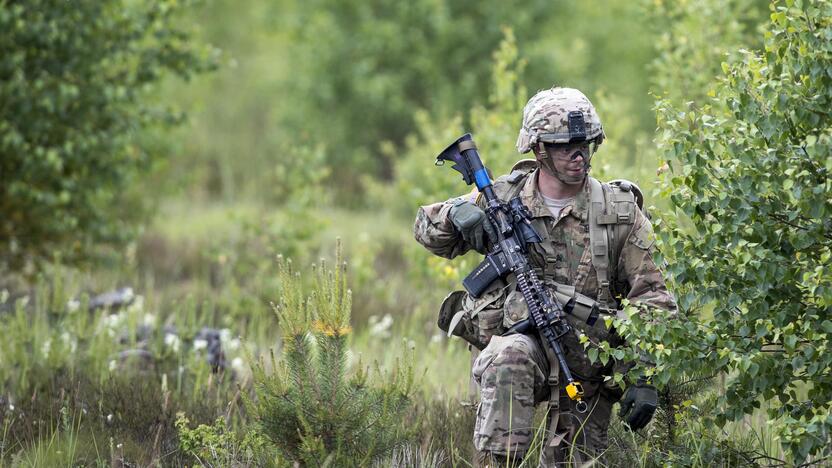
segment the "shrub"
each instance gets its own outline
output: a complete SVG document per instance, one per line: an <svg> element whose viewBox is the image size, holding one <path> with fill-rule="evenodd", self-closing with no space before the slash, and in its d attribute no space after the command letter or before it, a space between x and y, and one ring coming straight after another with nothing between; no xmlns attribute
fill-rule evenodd
<svg viewBox="0 0 832 468"><path fill-rule="evenodd" d="M133 139L138 131L152 124L170 125L179 119L173 112L152 106L146 91L168 71L183 77L207 69L211 63L204 51L188 42L188 33L175 23L179 2L88 0L68 2L59 0L0 3L0 91L0 231L0 266L18 267L30 261L51 260L57 256L66 261L81 261L95 243L117 244L129 237L142 200L127 196L126 187L137 174L151 166L158 155L147 153Z"/></svg>
<svg viewBox="0 0 832 468"><path fill-rule="evenodd" d="M281 259L279 265L281 296L275 308L283 330L283 351L281 361L271 358L275 368L267 375L264 361L255 367L254 377L256 401L249 401L248 405L262 431L286 458L311 466L326 460L333 466L366 465L404 440L407 435L400 422L409 401L413 377L410 367L406 365L398 366L389 373L377 373L379 378L375 384L370 383L368 372L359 362L357 370L349 375L347 341L350 331L351 292L346 288L346 265L342 262L340 241L336 247L335 267L331 270L323 260L317 268L310 296L306 298L300 276L292 271L290 263Z"/></svg>
<svg viewBox="0 0 832 468"><path fill-rule="evenodd" d="M745 51L739 64L723 65L724 75L708 103L678 109L664 101L659 104L664 153L671 169L664 184L677 216L666 216L656 222L684 319L676 319L656 310L630 315L630 321L616 321L615 325L639 351L650 354L656 362L656 380L663 383L684 373L721 374L727 378L727 389L719 395L714 409L701 420L718 426L737 421L763 407L784 449L795 462L831 455L832 411L832 356L827 352L832 334L832 279L829 262L832 257L832 194L828 176L832 168L832 48L828 37L832 37L832 3L827 0L798 1L774 2L763 53ZM623 358L623 351L615 350L612 357Z"/></svg>
<svg viewBox="0 0 832 468"><path fill-rule="evenodd" d="M224 417L218 417L212 425L201 424L191 430L190 421L184 413L179 412L175 423L179 436L179 447L185 453L192 456L203 466L211 467L240 466L267 466L271 464L277 465L277 460L270 459L266 440L254 431L250 431L241 438L234 430L229 428Z"/></svg>

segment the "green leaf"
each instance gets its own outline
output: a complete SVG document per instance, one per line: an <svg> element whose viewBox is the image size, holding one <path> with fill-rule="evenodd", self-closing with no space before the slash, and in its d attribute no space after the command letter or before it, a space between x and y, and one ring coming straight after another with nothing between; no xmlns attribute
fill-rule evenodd
<svg viewBox="0 0 832 468"><path fill-rule="evenodd" d="M591 348L587 351L587 355L590 361L590 363L595 363L598 359L598 354L599 352L597 348Z"/></svg>

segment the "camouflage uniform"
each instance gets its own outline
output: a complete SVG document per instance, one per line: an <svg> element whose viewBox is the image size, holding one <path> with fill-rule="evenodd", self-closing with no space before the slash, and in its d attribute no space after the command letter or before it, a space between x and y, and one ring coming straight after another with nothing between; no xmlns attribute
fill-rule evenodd
<svg viewBox="0 0 832 468"><path fill-rule="evenodd" d="M474 436L475 448L482 453L495 456L512 454L524 456L534 436L532 424L535 405L548 399L550 384L557 380L558 367L538 337L517 334L506 336L500 334L529 315L521 294L511 282L497 287L479 299L465 298L464 307L472 311L488 344L474 362L472 373L481 391ZM582 294L597 299L602 292L591 260L588 219L589 183L585 181L583 191L554 219L538 191L537 168L522 177L504 176L495 181L494 190L502 200L519 193L532 215L534 226L544 241L531 246L530 259L543 281L572 285ZM594 342L607 341L614 345L622 343L620 337L606 328L601 319L592 328L568 316L567 320L575 331L561 339L569 368L583 384L590 411L582 415L573 410L573 403L565 396L564 383L559 381L560 398L550 403L550 417L557 417L556 433L547 435L548 444L541 464L547 466L569 461L571 442L575 441L571 461L583 461L602 454L607 446L607 430L613 403L622 396L617 387L603 384L603 375L611 375L613 366L623 363L591 364L577 335L582 331ZM675 302L665 285L660 271L653 259L653 233L651 223L639 209L635 208L632 224L622 241L614 277L622 283L617 293L626 298L667 309L675 309ZM420 207L414 228L415 239L436 255L450 259L471 249L455 230L448 217L453 200Z"/></svg>

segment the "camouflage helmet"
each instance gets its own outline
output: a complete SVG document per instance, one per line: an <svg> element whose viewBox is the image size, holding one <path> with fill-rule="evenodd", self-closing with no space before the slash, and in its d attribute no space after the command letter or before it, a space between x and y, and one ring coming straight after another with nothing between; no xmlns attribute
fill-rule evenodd
<svg viewBox="0 0 832 468"><path fill-rule="evenodd" d="M554 87L550 89L540 91L529 100L524 109L522 125L516 144L517 149L521 154L528 153L537 143L570 143L594 140L598 146L605 136L600 120L593 105L583 93L575 89L569 88Z"/></svg>

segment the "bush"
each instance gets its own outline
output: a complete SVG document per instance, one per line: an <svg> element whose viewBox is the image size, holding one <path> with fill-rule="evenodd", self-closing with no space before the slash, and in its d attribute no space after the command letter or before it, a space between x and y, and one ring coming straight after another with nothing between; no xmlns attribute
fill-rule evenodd
<svg viewBox="0 0 832 468"><path fill-rule="evenodd" d="M763 408L785 451L795 463L832 455L832 355L822 351L832 346L832 277L828 267L832 252L832 191L828 175L832 168L832 48L828 39L832 34L832 1L817 0L774 2L764 52L745 51L739 64L723 65L723 77L713 91L714 98L705 104L690 103L681 110L664 101L659 104L664 153L671 170L664 183L675 212L656 221L684 320L668 316L661 310L630 314L630 321L616 321L615 325L639 351L650 354L657 363L655 380L662 383L687 374L724 375L728 382L712 412L702 416L702 422L722 426ZM623 351L615 351L613 357L623 358Z"/></svg>
<svg viewBox="0 0 832 468"><path fill-rule="evenodd" d="M176 25L176 13L182 8L174 1L154 2L36 0L0 4L0 87L0 220L0 266L16 268L33 261L38 262L58 257L66 261L81 261L96 243L115 245L129 238L143 202L137 197L128 197L126 188L135 176L153 165L158 155L148 153L134 141L138 131L153 124L171 125L180 118L172 112L152 105L147 92L167 71L186 78L209 67L211 62L203 50L189 43L187 32Z"/></svg>
<svg viewBox="0 0 832 468"><path fill-rule="evenodd" d="M184 453L192 456L203 466L211 467L240 466L262 466L277 465L278 461L271 457L268 451L266 440L254 431L250 431L241 438L234 430L229 428L224 417L217 418L212 425L201 424L191 430L189 420L184 413L179 412L175 424L179 434L179 447Z"/></svg>
<svg viewBox="0 0 832 468"><path fill-rule="evenodd" d="M454 114L466 114L488 97L492 69L487 57L501 44L505 27L513 30L524 57L529 58L528 71L518 82L535 89L558 84L582 88L589 96L602 88L631 98L624 104L633 111L624 117L640 130L650 130L653 118L643 99L647 89L644 66L649 58L651 41L643 32L645 17L632 1L609 1L604 4L530 1L519 7L499 1L462 1L450 2L416 1L405 4L382 0L354 4L327 0L318 0L299 4L295 11L281 4L278 21L296 42L287 47L292 75L285 85L290 89L285 122L303 144L323 142L331 153L332 183L340 195L336 202L358 201L356 186L361 174L388 181L399 155L390 148L402 146L408 137L424 129L424 111L432 121L447 120ZM516 135L519 115L511 118L512 130L503 136ZM444 127L432 127L444 133Z"/></svg>
<svg viewBox="0 0 832 468"><path fill-rule="evenodd" d="M761 50L763 46L761 33L768 11L766 3L756 0L701 0L696 2L650 2L649 13L650 23L654 32L656 54L651 66L651 88L655 94L678 105L691 101L699 102L707 98L714 82L721 72L720 63L739 59L738 50Z"/></svg>

